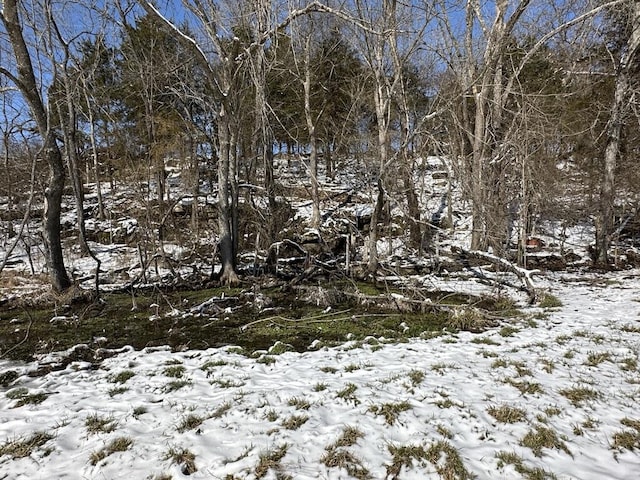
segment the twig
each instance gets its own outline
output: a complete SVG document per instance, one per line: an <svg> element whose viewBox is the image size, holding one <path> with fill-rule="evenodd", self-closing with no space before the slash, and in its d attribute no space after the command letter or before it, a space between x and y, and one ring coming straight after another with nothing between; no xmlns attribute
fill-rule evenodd
<svg viewBox="0 0 640 480"><path fill-rule="evenodd" d="M322 321L335 321L335 318L328 318L347 313L351 310L349 309L340 311L333 312L329 312L309 317L298 319L294 319L285 317L278 315L256 320L242 326L239 330L243 331L252 326L262 322L279 320L291 323L312 323Z"/></svg>

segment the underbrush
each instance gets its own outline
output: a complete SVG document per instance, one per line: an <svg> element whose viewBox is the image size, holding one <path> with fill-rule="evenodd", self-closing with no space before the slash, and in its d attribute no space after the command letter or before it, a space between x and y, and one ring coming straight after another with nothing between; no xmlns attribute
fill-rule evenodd
<svg viewBox="0 0 640 480"><path fill-rule="evenodd" d="M32 360L35 356L68 349L78 345L69 361L78 360L93 361L109 350L129 345L137 349L152 346L168 345L175 349L203 349L235 344L247 354L268 349L278 343L298 352L321 346L382 337L389 341L402 341L409 338L439 335L443 330L454 331L462 330L481 331L493 324L491 312L504 316L503 302L499 299L481 298L448 292L421 292L419 297L403 297L399 291L364 282L336 281L328 280L324 286L299 285L293 288L287 284L262 288L240 289L221 288L163 291L157 288L126 293L105 294L100 300L93 300L90 295L82 295L30 307L14 305L0 313L0 355L13 359Z"/></svg>

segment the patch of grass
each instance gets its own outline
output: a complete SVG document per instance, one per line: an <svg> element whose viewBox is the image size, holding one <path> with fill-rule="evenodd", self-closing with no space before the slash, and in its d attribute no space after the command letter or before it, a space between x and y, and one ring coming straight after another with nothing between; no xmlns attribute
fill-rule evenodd
<svg viewBox="0 0 640 480"><path fill-rule="evenodd" d="M478 344L490 345L497 346L501 343L487 336L483 336L485 337L476 337L471 340L471 343Z"/></svg>
<svg viewBox="0 0 640 480"><path fill-rule="evenodd" d="M484 330L492 324L492 321L487 318L479 309L471 307L464 307L460 306L452 309L447 322L448 327L455 331L463 331L480 332Z"/></svg>
<svg viewBox="0 0 640 480"><path fill-rule="evenodd" d="M413 369L408 374L408 376L411 382L412 386L416 387L422 383L425 377L425 373L421 370Z"/></svg>
<svg viewBox="0 0 640 480"><path fill-rule="evenodd" d="M277 360L272 356L264 354L263 353L256 361L256 363L262 364L269 365L276 363Z"/></svg>
<svg viewBox="0 0 640 480"><path fill-rule="evenodd" d="M622 358L620 367L622 371L629 372L633 372L637 371L638 367L638 362L636 358L634 357L627 357L623 359Z"/></svg>
<svg viewBox="0 0 640 480"><path fill-rule="evenodd" d="M130 448L133 443L132 439L128 437L117 437L110 442L105 448L92 452L90 456L90 463L94 466L108 456L113 454L113 453L126 451Z"/></svg>
<svg viewBox="0 0 640 480"><path fill-rule="evenodd" d="M354 395L358 387L352 383L348 383L343 390L337 391L336 397L341 399L347 402L353 402L356 406L360 403L359 399Z"/></svg>
<svg viewBox="0 0 640 480"><path fill-rule="evenodd" d="M305 423L310 419L307 415L293 415L282 421L281 426L288 430L297 430Z"/></svg>
<svg viewBox="0 0 640 480"><path fill-rule="evenodd" d="M632 451L636 449L640 449L640 433L637 431L626 429L614 433L612 439L612 444L611 448L618 450L628 450Z"/></svg>
<svg viewBox="0 0 640 480"><path fill-rule="evenodd" d="M535 456L541 457L543 448L555 449L562 450L571 456L571 453L564 442L553 429L543 425L536 425L534 430L530 430L520 441L520 445L531 449Z"/></svg>
<svg viewBox="0 0 640 480"><path fill-rule="evenodd" d="M514 361L510 363L516 370L518 377L528 376L532 376L532 371L528 368L524 362L518 362Z"/></svg>
<svg viewBox="0 0 640 480"><path fill-rule="evenodd" d="M26 405L31 404L35 405L41 403L48 398L49 394L43 392L30 394L27 388L23 387L19 387L8 391L6 394L6 397L12 400L17 400L17 401L12 408L17 408Z"/></svg>
<svg viewBox="0 0 640 480"><path fill-rule="evenodd" d="M542 308L558 308L563 306L563 304L558 297L554 295L549 293L545 293L539 301L538 306Z"/></svg>
<svg viewBox="0 0 640 480"><path fill-rule="evenodd" d="M225 415L232 407L232 402L228 401L219 406L218 408L211 413L210 418L218 419Z"/></svg>
<svg viewBox="0 0 640 480"><path fill-rule="evenodd" d="M316 384L315 384L312 391L319 392L326 390L328 387L326 383L320 382Z"/></svg>
<svg viewBox="0 0 640 480"><path fill-rule="evenodd" d="M142 406L138 406L134 408L132 413L135 418L137 418L142 415L146 413L148 411L146 407Z"/></svg>
<svg viewBox="0 0 640 480"><path fill-rule="evenodd" d="M626 324L620 327L621 331L629 333L640 333L640 326L636 326L631 324Z"/></svg>
<svg viewBox="0 0 640 480"><path fill-rule="evenodd" d="M8 370L1 373L0 374L0 386L7 388L5 387L7 387L16 380L19 376L17 371L13 370Z"/></svg>
<svg viewBox="0 0 640 480"><path fill-rule="evenodd" d="M613 434L612 448L618 450L628 450L632 451L636 449L640 449L640 420L627 418L626 417L621 420L621 424L629 428L617 432Z"/></svg>
<svg viewBox="0 0 640 480"><path fill-rule="evenodd" d="M282 458L286 455L289 445L285 443L274 449L264 452L259 455L259 462L254 471L254 473L257 479L264 478L271 469L278 471L281 469L280 462Z"/></svg>
<svg viewBox="0 0 640 480"><path fill-rule="evenodd" d="M600 393L597 391L588 387L578 386L560 390L559 393L568 399L571 404L576 407L580 407L583 403L587 401L596 400L600 397Z"/></svg>
<svg viewBox="0 0 640 480"><path fill-rule="evenodd" d="M533 382L526 380L517 380L510 378L504 379L504 383L508 384L516 388L524 395L529 395L545 393L539 383Z"/></svg>
<svg viewBox="0 0 640 480"><path fill-rule="evenodd" d="M109 390L108 391L108 395L111 397L127 392L129 389L128 387L120 386L119 387L115 387Z"/></svg>
<svg viewBox="0 0 640 480"><path fill-rule="evenodd" d="M46 443L54 438L54 435L42 431L33 433L30 437L20 439L8 440L4 443L0 445L0 457L7 455L13 459L22 458L29 456L37 449L43 447Z"/></svg>
<svg viewBox="0 0 640 480"><path fill-rule="evenodd" d="M360 365L354 364L349 364L344 367L344 371L348 373L355 371L356 371L362 368Z"/></svg>
<svg viewBox="0 0 640 480"><path fill-rule="evenodd" d="M411 444L407 445L402 445L398 446L389 444L388 449L393 458L391 464L386 466L387 478L397 479L405 466L408 469L412 468L416 462L420 466L424 466L429 460L429 454L426 448L422 445L416 445Z"/></svg>
<svg viewBox="0 0 640 480"><path fill-rule="evenodd" d="M386 403L379 406L375 405L370 406L368 410L370 412L383 417L387 425L394 425L398 418L401 413L408 410L412 408L408 401L403 401L396 403Z"/></svg>
<svg viewBox="0 0 640 480"><path fill-rule="evenodd" d="M210 360L204 363L200 368L202 370L207 372L218 367L224 366L228 365L228 362L220 359L221 360Z"/></svg>
<svg viewBox="0 0 640 480"><path fill-rule="evenodd" d="M349 476L358 479L370 479L368 470L363 467L362 463L346 449L356 444L359 439L365 436L357 427L348 426L343 429L342 435L331 445L325 448L326 452L321 459L322 464L330 468L341 468L347 471Z"/></svg>
<svg viewBox="0 0 640 480"><path fill-rule="evenodd" d="M487 410L490 415L495 418L498 422L510 424L515 423L522 421L526 419L526 410L515 407L510 406L506 404L501 406L493 406L488 408Z"/></svg>
<svg viewBox="0 0 640 480"><path fill-rule="evenodd" d="M443 425L440 424L436 426L436 430L439 434L448 439L452 439L453 437L453 433L447 428Z"/></svg>
<svg viewBox="0 0 640 480"><path fill-rule="evenodd" d="M360 438L364 438L364 433L356 427L347 426L343 429L343 433L333 445L333 447L349 447L355 445Z"/></svg>
<svg viewBox="0 0 640 480"><path fill-rule="evenodd" d="M505 465L513 465L514 469L526 480L557 480L556 475L539 467L532 468L525 465L524 460L514 452L509 452L501 451L496 454L496 458L499 460L498 465L498 469L503 469Z"/></svg>
<svg viewBox="0 0 640 480"><path fill-rule="evenodd" d="M549 374L553 373L553 372L555 368L555 364L552 360L548 359L542 359L541 362L543 366L544 367L542 367L545 372Z"/></svg>
<svg viewBox="0 0 640 480"><path fill-rule="evenodd" d="M588 366L597 366L602 363L606 361L610 361L611 357L611 353L607 352L591 352L587 354L587 358L584 364Z"/></svg>
<svg viewBox="0 0 640 480"><path fill-rule="evenodd" d="M292 345L287 344L279 341L278 340L275 344L268 349L268 354L271 355L280 355L286 352L295 351L295 350Z"/></svg>
<svg viewBox="0 0 640 480"><path fill-rule="evenodd" d="M636 432L640 433L640 420L632 419L626 417L621 420L621 424L634 429Z"/></svg>
<svg viewBox="0 0 640 480"><path fill-rule="evenodd" d="M180 389L191 384L191 381L186 379L180 379L172 381L171 381L164 386L164 393L168 393L179 390Z"/></svg>
<svg viewBox="0 0 640 480"><path fill-rule="evenodd" d="M290 406L294 407L299 410L308 410L310 407L310 403L306 400L302 398L296 397L292 397L294 398L289 399L287 403Z"/></svg>
<svg viewBox="0 0 640 480"><path fill-rule="evenodd" d="M114 431L117 427L117 423L113 417L103 417L96 413L88 415L85 421L85 426L89 434L102 433L109 433Z"/></svg>
<svg viewBox="0 0 640 480"><path fill-rule="evenodd" d="M279 415L277 411L273 409L269 409L265 414L265 419L266 419L271 422L275 422L279 417Z"/></svg>
<svg viewBox="0 0 640 480"><path fill-rule="evenodd" d="M195 414L189 414L183 418L176 428L178 432L182 433L186 431L192 430L200 426L204 422L205 418Z"/></svg>
<svg viewBox="0 0 640 480"><path fill-rule="evenodd" d="M210 381L211 386L212 385L216 385L222 388L237 388L242 386L246 383L236 380L232 379L221 378L217 378L219 379L214 379Z"/></svg>
<svg viewBox="0 0 640 480"><path fill-rule="evenodd" d="M329 366L324 366L326 367L321 367L320 370L321 371L324 373L335 373L338 371L337 368L336 368Z"/></svg>
<svg viewBox="0 0 640 480"><path fill-rule="evenodd" d="M124 370L110 377L109 381L113 383L122 383L120 384L126 383L131 377L135 376L135 372L131 370Z"/></svg>
<svg viewBox="0 0 640 480"><path fill-rule="evenodd" d="M455 448L448 441L438 441L430 446L426 453L428 461L435 466L437 473L444 479L471 480L475 477L465 467L459 454Z"/></svg>
<svg viewBox="0 0 640 480"><path fill-rule="evenodd" d="M444 375L445 370L448 368L455 368L454 364L437 363L435 364L434 364L430 367L432 371L439 373L440 375Z"/></svg>
<svg viewBox="0 0 640 480"><path fill-rule="evenodd" d="M492 368L494 369L499 368L505 368L508 366L508 362L506 360L502 359L498 359L494 361L493 360L491 367Z"/></svg>
<svg viewBox="0 0 640 480"><path fill-rule="evenodd" d="M195 463L195 456L192 452L187 449L181 448L171 447L164 456L164 460L171 460L171 462L180 466L181 470L184 475L190 475L194 473L198 470Z"/></svg>
<svg viewBox="0 0 640 480"><path fill-rule="evenodd" d="M168 377L175 378L181 378L183 377L186 370L186 368L182 365L170 365L172 366L168 366L164 369L163 374Z"/></svg>
<svg viewBox="0 0 640 480"><path fill-rule="evenodd" d="M510 337L514 335L519 332L521 332L519 328L508 325L506 325L501 328L498 333L503 337Z"/></svg>
<svg viewBox="0 0 640 480"><path fill-rule="evenodd" d="M349 476L349 478L354 478L358 480L368 480L372 478L369 472L362 464L362 462L346 449L342 448L327 448L325 453L321 459L321 462L326 466L330 468L339 468L345 470Z"/></svg>

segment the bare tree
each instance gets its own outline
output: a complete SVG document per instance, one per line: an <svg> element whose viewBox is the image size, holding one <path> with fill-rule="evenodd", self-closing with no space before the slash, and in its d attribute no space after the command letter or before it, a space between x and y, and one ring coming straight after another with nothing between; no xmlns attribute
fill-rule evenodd
<svg viewBox="0 0 640 480"><path fill-rule="evenodd" d="M65 166L52 124L53 109L49 103L51 97L43 95L42 90L46 87L40 84L35 70L33 65L32 54L26 43L18 0L5 0L0 15L0 20L6 31L12 50L15 63L15 73L4 67L0 67L0 72L10 78L23 95L25 101L28 105L43 142L42 153L48 164L49 170L48 186L45 191L44 235L50 279L53 289L58 292L63 292L72 285L65 267L61 238L61 227L60 223L62 199L65 180Z"/></svg>
<svg viewBox="0 0 640 480"><path fill-rule="evenodd" d="M596 219L596 236L595 263L602 266L608 266L608 252L613 231L615 190L615 172L621 149L623 131L630 104L630 97L633 85L633 73L638 71L638 59L640 55L640 2L631 1L622 7L624 12L623 19L629 22L628 35L618 64L615 69L615 85L614 96L611 106L611 112L606 131L607 138L604 156L604 174L602 179L600 197L600 206Z"/></svg>

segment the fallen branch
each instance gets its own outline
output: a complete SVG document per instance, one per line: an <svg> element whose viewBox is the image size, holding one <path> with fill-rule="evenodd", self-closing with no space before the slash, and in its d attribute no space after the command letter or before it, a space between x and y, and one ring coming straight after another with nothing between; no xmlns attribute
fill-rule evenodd
<svg viewBox="0 0 640 480"><path fill-rule="evenodd" d="M537 293L536 288L532 279L533 275L539 274L541 270L529 270L518 266L503 258L486 252L474 250L468 251L457 247L452 249L453 253L458 253L464 258L473 258L486 261L500 268L516 275L523 284L523 288L529 294L529 301L531 304L535 302L537 298Z"/></svg>

